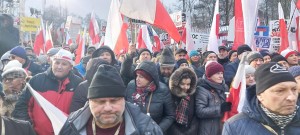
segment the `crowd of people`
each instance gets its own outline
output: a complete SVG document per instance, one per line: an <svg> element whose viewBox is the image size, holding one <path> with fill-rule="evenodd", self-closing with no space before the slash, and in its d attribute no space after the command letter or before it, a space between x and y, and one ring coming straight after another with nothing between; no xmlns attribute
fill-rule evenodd
<svg viewBox="0 0 300 135"><path fill-rule="evenodd" d="M75 135L79 134L94 135L137 135L142 134L163 135L235 135L242 134L246 135L269 134L292 135L300 133L300 114L298 96L300 89L300 57L299 52L289 49L277 53L266 50L257 51L253 50L247 45L240 45L235 51L226 46L220 46L218 52L193 50L188 52L184 49L166 46L159 52L154 53L145 48L137 49L135 45L130 45L129 50L118 55L114 53L112 49L105 45L98 48L91 46L86 47L85 55L77 65L74 61L77 50L65 45L61 47L52 48L44 54L36 56L31 47L16 46L1 56L1 90L0 95L1 132L10 135L32 134L45 135L53 135L54 131L50 120L43 109L33 96L26 84L28 84L43 97L69 117L60 131L60 135ZM242 110L224 122L223 118L224 114L234 109L232 103L227 100L231 85L235 77L243 56L245 56L246 96Z"/></svg>

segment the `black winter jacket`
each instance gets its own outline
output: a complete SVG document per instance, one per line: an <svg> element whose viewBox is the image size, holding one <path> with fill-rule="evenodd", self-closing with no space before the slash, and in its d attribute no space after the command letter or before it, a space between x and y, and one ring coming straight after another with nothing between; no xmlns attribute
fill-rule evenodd
<svg viewBox="0 0 300 135"><path fill-rule="evenodd" d="M31 72L31 76L35 76L36 74L44 72L42 66L39 65L35 63L28 59L27 59L25 63L22 67L23 68L26 70L30 71Z"/></svg>
<svg viewBox="0 0 300 135"><path fill-rule="evenodd" d="M125 110L123 116L123 117L125 121L125 135L161 135L163 134L161 130L157 124L148 116L141 112L139 108L134 105L130 103L126 102L125 105ZM60 132L60 135L79 135L86 134L86 125L88 121L91 116L92 115L88 104L87 103L84 107L70 115L69 116L66 122Z"/></svg>
<svg viewBox="0 0 300 135"><path fill-rule="evenodd" d="M1 119L3 119L5 130L5 135L35 135L35 133L30 123L30 122L19 120L9 118L5 117L1 117ZM0 122L1 131L0 129L1 133L3 130L2 128L3 124L0 120L1 124Z"/></svg>
<svg viewBox="0 0 300 135"><path fill-rule="evenodd" d="M224 75L225 83L228 85L226 86L231 86L231 84L236 73L240 62L240 61L238 58L233 61L235 62L232 62L226 65L224 69Z"/></svg>
<svg viewBox="0 0 300 135"><path fill-rule="evenodd" d="M242 113L240 113L232 117L228 120L226 122L224 125L223 131L222 135L275 135L271 131L264 126L265 125L272 129L279 135L281 134L281 130L280 127L275 124L272 119L269 118L261 108L259 104L260 104L256 96L256 85L253 85L246 90L247 94L246 95L246 99L245 104L242 110ZM284 129L284 134L287 135L299 135L300 131L300 109L298 108L296 115L293 119ZM298 101L297 105L299 106L300 104Z"/></svg>
<svg viewBox="0 0 300 135"><path fill-rule="evenodd" d="M137 65L133 64L133 58L132 56L127 54L125 58L123 64L122 62L120 73L122 78L125 85L127 86L127 85L130 81L134 79L135 75L134 77L134 71Z"/></svg>
<svg viewBox="0 0 300 135"><path fill-rule="evenodd" d="M222 130L221 122L222 116L223 118L223 113L221 113L221 104L226 101L225 100L225 93L228 89L227 85L225 83L221 84L214 83L209 81L206 79L201 79L198 81L198 85L196 93L196 114L200 120L198 133L201 135L220 135Z"/></svg>
<svg viewBox="0 0 300 135"><path fill-rule="evenodd" d="M149 61L144 61L138 65L136 69L140 69L145 71L151 75L157 87L155 91L153 93L152 99L150 103L150 108L149 110L151 118L159 125L164 132L166 132L169 127L171 126L175 119L175 109L170 92L167 86L159 81L158 74L154 63ZM135 91L136 93L136 87L135 80L132 80L128 85L126 89L126 100L132 103L134 103L133 97L132 96ZM145 107L140 107L142 111L146 114L147 112L148 103L150 98L150 94L147 95L145 103L146 103Z"/></svg>

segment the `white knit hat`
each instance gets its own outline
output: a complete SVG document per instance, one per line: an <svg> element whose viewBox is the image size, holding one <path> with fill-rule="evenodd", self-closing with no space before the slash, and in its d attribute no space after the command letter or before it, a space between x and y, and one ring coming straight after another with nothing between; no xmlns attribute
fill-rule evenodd
<svg viewBox="0 0 300 135"><path fill-rule="evenodd" d="M287 59L290 55L295 54L297 53L293 50L288 48L284 50L280 53L280 54Z"/></svg>
<svg viewBox="0 0 300 135"><path fill-rule="evenodd" d="M7 65L6 64L3 70L2 77L3 77L8 74L10 73L14 73L14 72L19 75L21 76L19 77L25 77L27 76L27 72L22 68L22 64L17 60L12 60L8 62Z"/></svg>
<svg viewBox="0 0 300 135"><path fill-rule="evenodd" d="M64 49L60 49L55 55L51 57L53 61L54 60L57 59L65 60L69 62L73 65L74 65L73 56L74 55L70 54L72 53Z"/></svg>

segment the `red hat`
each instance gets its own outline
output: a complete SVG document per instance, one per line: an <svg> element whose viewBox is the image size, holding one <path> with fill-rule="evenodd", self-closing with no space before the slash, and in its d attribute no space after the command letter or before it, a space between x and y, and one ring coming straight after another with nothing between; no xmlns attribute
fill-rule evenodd
<svg viewBox="0 0 300 135"><path fill-rule="evenodd" d="M219 72L224 72L224 69L222 65L217 62L210 62L206 67L205 73L206 77L210 78L211 76Z"/></svg>

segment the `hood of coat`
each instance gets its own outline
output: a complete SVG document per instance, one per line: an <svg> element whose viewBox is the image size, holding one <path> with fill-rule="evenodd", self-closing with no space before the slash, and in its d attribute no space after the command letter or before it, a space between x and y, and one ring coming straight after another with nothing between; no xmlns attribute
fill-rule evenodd
<svg viewBox="0 0 300 135"><path fill-rule="evenodd" d="M178 68L178 69L174 71L170 78L169 83L169 87L171 91L172 94L178 97L184 97L189 95L189 96L194 94L196 90L197 82L197 77L195 73L192 68ZM181 80L182 80L182 75L184 74L186 73L190 76L191 80L190 89L186 92L182 91L179 85Z"/></svg>
<svg viewBox="0 0 300 135"><path fill-rule="evenodd" d="M108 46L104 46L106 45L102 46L95 51L93 52L92 57L92 58L96 58L100 56L102 53L106 52L110 53L112 60L113 61L109 64L112 65L118 64L118 61L116 59L115 54L112 49Z"/></svg>
<svg viewBox="0 0 300 135"><path fill-rule="evenodd" d="M148 73L153 78L154 82L158 88L159 84L159 78L158 71L156 67L155 63L154 63L150 61L143 61L142 63L138 64L138 65L135 70L134 73L135 78L136 78L136 74L135 72L138 70L142 70Z"/></svg>

